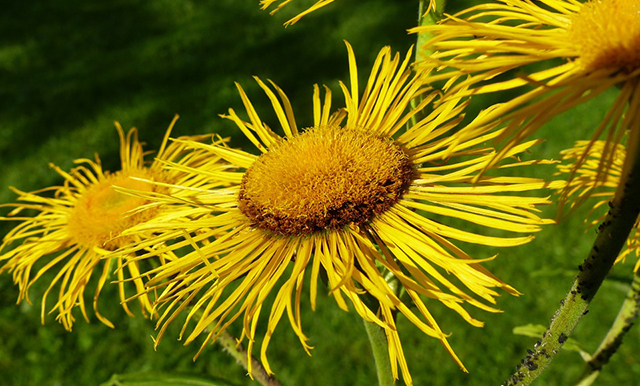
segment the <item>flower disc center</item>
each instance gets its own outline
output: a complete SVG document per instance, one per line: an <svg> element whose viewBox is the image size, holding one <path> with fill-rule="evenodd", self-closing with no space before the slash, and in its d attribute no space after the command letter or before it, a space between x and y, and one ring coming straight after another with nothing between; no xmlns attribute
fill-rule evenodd
<svg viewBox="0 0 640 386"><path fill-rule="evenodd" d="M401 196L411 183L413 172L409 156L391 140L362 130L346 129L335 126L326 126L311 129L296 137L284 140L259 157L245 173L239 195L239 209L259 227L282 235L302 235L327 229L336 229L351 223L360 224L367 222L393 205Z"/></svg>
<svg viewBox="0 0 640 386"><path fill-rule="evenodd" d="M636 0L591 0L583 5L580 11L572 17L569 32L569 40L575 44L578 51L580 64L588 71L606 68L615 68L630 72L640 68L640 3Z"/></svg>
<svg viewBox="0 0 640 386"><path fill-rule="evenodd" d="M134 190L150 192L155 190L156 186L151 183L135 180L128 177L135 177L149 179L153 179L152 173L145 168L131 171L115 173L104 180L92 186L80 196L68 219L68 231L78 244L88 248L99 247L109 250L114 250L130 241L125 237L113 239L125 230L152 217L155 212L154 210L128 213L147 203L146 199L121 193L113 189L113 186Z"/></svg>

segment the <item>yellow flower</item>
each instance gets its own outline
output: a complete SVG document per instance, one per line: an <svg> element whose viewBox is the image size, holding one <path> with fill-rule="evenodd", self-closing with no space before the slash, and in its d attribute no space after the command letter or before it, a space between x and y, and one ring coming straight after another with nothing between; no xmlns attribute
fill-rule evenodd
<svg viewBox="0 0 640 386"><path fill-rule="evenodd" d="M573 148L562 151L563 160L568 162L558 165L559 173L574 174L564 192L570 201L572 207L576 207L591 197L597 197L598 201L589 212L586 220L593 226L603 221L606 216L607 210L602 210L603 207L608 209L608 204L614 197L616 189L619 185L626 153L625 147L618 143L614 149L607 152L611 156L604 161L608 166L606 174L598 170L602 167L603 152L605 154L605 147L610 146L604 141L596 141L592 144L588 141L578 141ZM624 260L628 254L634 252L636 257L640 257L640 222L636 222L635 226L627 240L627 247L619 255L616 262ZM604 212L594 220L588 221L592 214L599 211ZM640 268L640 259L635 264L634 273Z"/></svg>
<svg viewBox="0 0 640 386"><path fill-rule="evenodd" d="M433 71L429 81L447 80L446 88L454 95L460 90L467 90L465 94L477 94L508 90L527 85L534 87L505 103L494 106L485 116L464 129L460 139L473 137L492 128L488 123L508 122L507 130L497 139L506 143L499 154L508 151L554 116L576 105L584 102L615 86L620 87L619 95L606 116L594 131L592 142L604 133L612 144L619 143L623 134L629 129L640 131L640 63L640 3L636 0L594 0L583 3L573 0L544 0L536 2L525 0L502 0L497 3L482 4L450 17L438 25L414 28L413 32L426 33L433 37L425 46L436 51L431 59L422 64ZM547 68L523 76L524 67L538 63ZM504 73L516 70L515 77Z"/></svg>
<svg viewBox="0 0 640 386"><path fill-rule="evenodd" d="M333 2L335 0L318 0L314 4L304 11L300 13L291 19L284 23L285 26L293 25L297 22L303 17ZM262 9L264 10L268 9L271 5L275 3L279 3L276 8L271 11L270 10L270 14L274 14L293 1L294 0L261 0L260 3ZM435 0L430 0L429 5L426 11L427 12L432 9L435 9Z"/></svg>
<svg viewBox="0 0 640 386"><path fill-rule="evenodd" d="M59 286L57 300L50 312L58 311L57 319L70 331L75 319L72 312L77 305L85 319L89 320L86 310L84 292L96 268L102 265L93 300L93 308L98 319L112 328L112 323L98 312L98 297L110 274L117 268L121 302L126 299L123 269L125 257L109 258L109 254L127 244L141 241L139 236L119 237L123 230L152 218L159 213L159 206L144 199L127 195L113 190L114 186L135 190L162 193L168 188L142 180L164 183L184 182L179 171L167 172L162 169L161 164L177 159L182 154L181 145L166 143L177 116L167 131L156 159L150 164L145 164L143 147L137 138L137 131L132 129L125 135L120 125L115 123L120 139L121 170L114 173L103 171L99 158L94 161L86 159L75 160L80 165L67 172L51 165L64 179L64 184L29 193L12 188L19 195L17 203L2 205L15 208L1 220L20 221L4 238L0 250L0 261L6 261L0 271L10 271L20 290L18 302L24 299L29 302L28 291L31 285L47 272L55 269L56 273L42 299L41 317L44 324L46 309L46 298L55 286ZM143 293L138 298L144 312L151 309L151 302L144 288L138 265L133 263L126 266L137 293ZM18 217L17 215L26 210L36 211L34 216ZM171 258L172 254L159 254L162 259ZM132 315L124 302L123 310ZM198 162L197 156L191 156L191 161Z"/></svg>
<svg viewBox="0 0 640 386"><path fill-rule="evenodd" d="M164 310L158 322L160 340L168 324L190 306L183 332L194 322L185 344L204 334L202 349L238 318L243 322L241 340L248 339L248 354L258 340L258 319L265 308L269 318L261 343L261 359L267 371L271 372L266 354L273 332L285 313L307 353L310 348L302 328L301 307L305 273L309 276L310 304L315 310L319 279L325 278L331 295L342 310L355 310L364 320L381 326L387 335L393 374L397 379L399 365L406 384L412 383L396 324L396 314L402 314L426 334L440 340L453 359L464 369L427 306L438 302L460 314L469 324L483 326L463 306L467 304L493 313L497 287L517 296L518 292L489 273L480 263L493 258L473 259L453 243L457 241L500 247L521 245L531 240L542 224L551 223L535 215L536 205L549 203L546 198L518 196L514 193L544 188L544 181L523 177L481 176L476 186L470 182L493 156L492 150L481 145L497 133L460 142L445 160L443 154L452 144L466 104L454 99L443 103L419 122L408 123L440 93L429 91L409 69L411 51L403 61L387 47L380 51L362 95L354 53L349 45L350 88L341 83L346 107L331 115L332 97L328 87L322 99L317 85L313 95L313 126L299 131L289 99L272 81L270 86L256 78L272 104L284 137L278 135L263 123L240 84L238 88L250 121L244 121L231 108L227 115L262 154L258 155L214 145L185 141L187 147L206 150L228 162L228 172L214 174L181 162L170 167L232 184L228 188L208 191L185 199L177 188L173 194L176 205L184 208L184 217L158 218L132 230L167 229L183 229L189 238L175 244L178 248L191 243L193 251L148 273L154 277L146 284L154 291L166 287L157 302ZM470 222L471 229L490 228L526 234L512 237L488 236L444 224L448 218ZM536 162L519 160L514 156L535 144L535 140L513 148L504 167L513 168ZM411 100L424 97L415 109L409 109ZM152 252L137 258L154 256Z"/></svg>

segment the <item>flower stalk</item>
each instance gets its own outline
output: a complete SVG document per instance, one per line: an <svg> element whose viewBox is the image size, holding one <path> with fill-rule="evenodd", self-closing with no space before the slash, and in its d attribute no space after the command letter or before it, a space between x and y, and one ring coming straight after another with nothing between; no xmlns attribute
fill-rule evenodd
<svg viewBox="0 0 640 386"><path fill-rule="evenodd" d="M386 334L382 328L374 323L364 321L364 324L371 347L374 358L379 385L380 386L394 386L394 378L392 374L391 365L389 354Z"/></svg>
<svg viewBox="0 0 640 386"><path fill-rule="evenodd" d="M613 265L629 234L633 228L640 212L640 126L630 132L627 156L624 163L620 183L610 204L610 209L603 222L598 228L598 235L587 258L579 267L579 271L569 292L562 301L541 341L537 342L518 366L515 373L503 384L506 386L529 385L540 375L555 356L581 319L588 311L588 306ZM637 126L639 121L635 120Z"/></svg>
<svg viewBox="0 0 640 386"><path fill-rule="evenodd" d="M243 368L248 370L248 358L247 353L242 344L237 341L227 330L223 330L216 341L222 346L224 350L232 356ZM264 386L282 386L273 376L269 375L259 361L252 356L251 357L251 365L252 369L251 374L252 378Z"/></svg>
<svg viewBox="0 0 640 386"><path fill-rule="evenodd" d="M591 386L600 373L603 366L607 364L612 356L622 344L622 340L626 334L631 328L640 310L640 276L635 274L629 290L616 318L607 334L594 354L587 362L584 371L575 386Z"/></svg>
<svg viewBox="0 0 640 386"><path fill-rule="evenodd" d="M418 26L433 25L438 23L442 18L446 4L446 0L435 0L435 9L433 5L433 0L419 0L418 21ZM418 34L416 45L417 45L415 53L415 63L419 63L425 60L433 53L433 49L427 49L425 43L431 39L433 35L429 33L425 33L423 34ZM422 110L413 116L410 121L410 125L414 125L428 114L426 110ZM421 96L411 101L411 108L414 109L418 106L423 99Z"/></svg>
<svg viewBox="0 0 640 386"><path fill-rule="evenodd" d="M434 25L438 23L442 18L446 5L447 0L435 0L435 9L429 9L432 1L428 0L419 0L419 15L418 24L419 26ZM416 62L419 62L427 58L433 51L432 49L423 49L428 41L434 36L430 33L422 33L418 34L416 54Z"/></svg>

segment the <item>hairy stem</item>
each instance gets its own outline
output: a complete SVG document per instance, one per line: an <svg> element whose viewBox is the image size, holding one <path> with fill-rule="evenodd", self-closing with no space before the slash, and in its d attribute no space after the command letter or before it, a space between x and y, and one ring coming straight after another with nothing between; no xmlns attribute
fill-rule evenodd
<svg viewBox="0 0 640 386"><path fill-rule="evenodd" d="M440 21L444 13L447 0L435 0L435 10L430 10L428 13L427 10L430 4L430 0L419 0L419 13L418 26L433 25ZM417 38L416 57L416 62L420 62L430 55L433 51L429 49L424 49L425 43L432 38L432 33L419 33Z"/></svg>
<svg viewBox="0 0 640 386"><path fill-rule="evenodd" d="M364 325L367 333L372 350L376 367L377 375L379 383L379 386L393 386L394 380L391 369L391 365L388 350L388 344L386 335L383 329L375 323L364 321Z"/></svg>
<svg viewBox="0 0 640 386"><path fill-rule="evenodd" d="M418 21L419 26L436 24L442 17L446 4L446 0L435 0L435 10L433 9L427 12L431 3L431 0L419 0ZM419 63L429 56L433 51L424 48L427 41L431 38L431 34L427 33L420 33L417 38L415 56L415 63ZM409 123L411 126L416 125L418 121L427 116L428 113L425 109L412 116ZM422 96L418 97L418 98L411 100L411 108L415 109L422 100Z"/></svg>
<svg viewBox="0 0 640 386"><path fill-rule="evenodd" d="M586 365L582 375L576 384L578 386L588 386L592 384L598 376L603 366L607 364L612 356L622 344L622 339L630 329L638 315L640 306L640 276L634 275L633 281L619 312L610 329L598 348Z"/></svg>
<svg viewBox="0 0 640 386"><path fill-rule="evenodd" d="M246 351L242 345L236 341L236 340L228 331L223 330L216 341L218 343L222 346L224 350L230 354L244 369L248 369L248 356ZM274 378L267 373L261 363L252 356L251 357L251 362L252 370L251 375L254 380L265 386L281 386L281 384Z"/></svg>
<svg viewBox="0 0 640 386"><path fill-rule="evenodd" d="M640 161L639 130L631 130L628 145L628 150L620 180L614 198L610 203L610 209L598 230L598 235L587 258L579 267L579 271L569 292L563 300L551 321L549 329L544 333L541 341L537 342L518 366L515 372L503 385L529 385L540 375L555 356L568 338L581 318L586 314L590 303L615 261L637 219L640 212Z"/></svg>

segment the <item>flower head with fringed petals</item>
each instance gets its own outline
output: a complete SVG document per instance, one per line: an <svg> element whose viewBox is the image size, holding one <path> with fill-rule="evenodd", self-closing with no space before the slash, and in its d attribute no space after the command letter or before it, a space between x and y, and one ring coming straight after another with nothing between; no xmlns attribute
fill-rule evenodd
<svg viewBox="0 0 640 386"><path fill-rule="evenodd" d="M640 2L633 0L593 0L582 3L576 0L499 0L498 2L482 4L448 17L437 25L417 27L412 31L427 34L430 38L424 47L436 52L422 64L426 70L431 70L429 81L446 80L446 89L455 97L460 90L467 95L519 89L524 86L530 86L522 94L491 108L483 118L477 120L461 131L460 140L481 135L492 129L499 122L506 122L506 130L497 138L505 144L497 155L505 153L541 127L547 121L570 108L593 98L614 87L619 88L619 95L602 121L594 124L593 141L605 136L612 145L604 148L603 160L611 156L607 152L613 149L627 131L640 132ZM529 71L531 64L538 66L536 71Z"/></svg>
<svg viewBox="0 0 640 386"><path fill-rule="evenodd" d="M229 172L215 175L182 162L170 167L230 183L226 189L204 191L186 200L176 193L174 205L186 206L184 218L157 219L157 226L183 230L189 237L176 246L192 245L193 251L152 271L149 289L163 291L158 300L160 339L169 323L190 306L183 331L187 333L186 344L204 335L203 348L237 319L243 325L241 340L248 339L248 355L256 342L261 342L261 359L267 371L271 372L266 354L273 332L285 314L307 352L310 348L302 328L301 307L305 272L309 277L310 304L315 309L320 280L324 277L330 293L342 310L355 310L364 320L381 326L387 335L393 374L398 378L398 364L407 385L412 383L396 323L396 315L403 315L427 335L439 340L455 361L464 368L428 307L438 302L456 312L474 326L483 326L463 306L468 305L493 312L497 288L516 295L517 291L482 268L482 259L473 259L454 244L459 241L498 247L516 246L530 241L542 224L550 223L534 214L538 205L548 203L546 198L518 196L518 192L535 190L547 186L541 179L482 175L476 185L471 182L494 154L482 144L497 134L478 137L458 144L448 159L442 156L455 139L454 130L463 118L465 102L457 99L443 103L422 119L411 121L437 97L409 68L411 50L403 61L386 46L377 57L363 93L359 92L358 73L354 54L349 44L350 87L341 83L346 106L331 115L332 93L326 87L324 99L316 85L313 96L313 126L300 131L291 104L285 93L273 83L269 85L255 78L271 102L284 138L263 123L245 91L237 85L250 121L243 120L233 109L224 117L233 121L261 154L187 141L184 145L225 159ZM446 218L459 219L483 227L522 233L517 236L488 236L446 225ZM535 162L519 161L515 156L535 144L535 140L516 147L505 156L503 167L515 168ZM267 327L260 340L258 319L265 310L268 314ZM155 228L152 221L138 228L143 231ZM148 252L135 260L154 256Z"/></svg>
<svg viewBox="0 0 640 386"><path fill-rule="evenodd" d="M57 286L58 298L50 312L57 312L57 319L70 331L75 320L72 310L77 306L88 322L84 292L96 270L100 270L93 297L93 308L98 319L112 328L112 323L98 311L98 298L111 273L116 270L122 306L129 315L133 315L126 305L125 272L129 275L136 293L142 293L138 298L144 314L152 309L152 301L144 291L143 279L137 262L125 265L126 255L110 258L110 254L122 247L141 240L141 236L121 236L124 230L153 218L161 212L159 206L145 199L125 194L115 189L126 189L164 194L169 190L161 184L184 182L184 173L177 171L164 171L161 164L179 159L182 155L181 144L166 144L175 120L167 131L155 161L148 163L144 160L143 144L138 141L136 129L131 129L126 135L117 122L116 126L120 139L121 170L113 173L103 170L100 160L79 159L74 162L81 164L68 172L51 165L64 179L64 184L29 193L13 189L19 195L17 203L1 205L15 208L3 220L21 222L4 237L0 250L0 261L5 263L0 270L10 272L20 290L19 301L25 299L29 302L28 289L48 271L57 271L42 299L42 320L44 324L47 307L46 300L50 292ZM199 164L213 161L209 155L204 159L191 152L190 163ZM158 255L162 260L173 258L173 253L164 253ZM25 211L36 211L34 216L17 216Z"/></svg>
<svg viewBox="0 0 640 386"><path fill-rule="evenodd" d="M559 172L566 175L573 175L564 193L572 208L578 207L591 198L596 198L597 202L593 206L585 220L591 227L603 222L607 212L608 205L613 199L621 178L624 161L626 157L626 148L618 143L613 150L606 150L607 142L603 141L597 141L593 143L589 141L578 141L574 147L561 152L564 163L558 165ZM623 261L629 254L634 253L636 257L640 257L640 222L636 222L626 242L626 247L619 255L616 262ZM605 174L599 170L603 167L603 154L609 154L609 158L604 161L607 165ZM637 272L640 267L640 259L635 263L634 272ZM595 219L589 220L593 214L601 212Z"/></svg>

